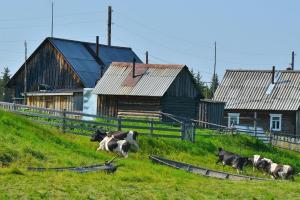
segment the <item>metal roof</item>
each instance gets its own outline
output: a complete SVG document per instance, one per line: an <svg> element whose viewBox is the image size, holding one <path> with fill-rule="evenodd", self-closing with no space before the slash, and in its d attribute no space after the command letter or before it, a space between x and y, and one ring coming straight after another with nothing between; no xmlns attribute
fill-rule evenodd
<svg viewBox="0 0 300 200"><path fill-rule="evenodd" d="M90 52L88 48L90 48L91 52L95 52L96 44L78 41L69 40L57 38L49 38L50 42L60 51L83 83L85 87L94 87L96 82L100 77L101 64L95 59L94 55ZM104 63L104 70L114 61L118 61L127 62L132 61L134 57L138 63L143 63L132 50L131 48L102 45L99 45L99 56L100 60Z"/></svg>
<svg viewBox="0 0 300 200"><path fill-rule="evenodd" d="M136 69L141 68L146 68L143 70L135 70L138 71L143 71L143 74L136 74L137 81L131 81L135 83L131 85L125 84L128 80L132 75L132 63L121 63L113 62L107 70L104 75L99 81L93 91L94 94L109 95L119 95L142 96L149 96L162 97L168 89L173 82L177 76L186 65L173 65L165 64L167 65L145 64L136 64Z"/></svg>
<svg viewBox="0 0 300 200"><path fill-rule="evenodd" d="M300 103L300 71L292 71L288 70L276 71L277 77L275 77L276 82L272 86L272 71L264 70L227 70L221 83L217 89L214 96L214 100L226 102L225 109L229 109L233 110L237 109L254 110L274 110L295 111L299 109Z"/></svg>

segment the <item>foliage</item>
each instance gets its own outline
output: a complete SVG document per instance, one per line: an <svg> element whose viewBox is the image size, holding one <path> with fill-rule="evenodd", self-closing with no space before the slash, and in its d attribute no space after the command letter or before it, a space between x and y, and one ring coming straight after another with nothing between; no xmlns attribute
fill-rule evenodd
<svg viewBox="0 0 300 200"><path fill-rule="evenodd" d="M104 162L115 155L104 152L95 152L98 144L90 142L88 137L60 133L57 129L33 123L24 117L20 117L10 113L0 111L0 142L1 148L0 155L9 155L0 157L8 163L0 169L0 182L6 184L0 184L0 199L298 199L300 182L298 176L295 182L285 181L237 181L221 180L199 176L182 171L152 163L148 159L148 154L156 154L167 158L213 169L223 170L222 166L215 164L216 159L215 152L219 146L245 156L250 156L257 153L270 158L277 162L291 164L299 173L300 169L300 157L298 153L282 150L266 145L259 141L247 136L240 136L222 135L215 137L207 137L207 134L214 133L210 131L202 131L197 134L197 141L193 143L176 139L159 139L148 137L139 137L139 143L142 150L138 153L130 153L129 158L118 161L119 167L115 174L105 174L101 172L81 174L74 172L30 172L25 170L27 166L40 167L51 167L85 165ZM247 167L244 174L264 176L261 172L252 172L252 167ZM236 172L229 167L225 167L224 171Z"/></svg>
<svg viewBox="0 0 300 200"><path fill-rule="evenodd" d="M3 72L2 73L1 71L2 75L0 78L0 101L4 101L9 102L11 101L11 96L10 91L6 86L6 85L10 79L10 72L8 68L6 67L5 67Z"/></svg>

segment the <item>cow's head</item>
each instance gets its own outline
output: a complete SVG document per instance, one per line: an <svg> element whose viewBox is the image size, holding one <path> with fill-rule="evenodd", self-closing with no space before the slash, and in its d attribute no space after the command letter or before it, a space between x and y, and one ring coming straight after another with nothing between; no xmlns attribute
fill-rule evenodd
<svg viewBox="0 0 300 200"><path fill-rule="evenodd" d="M105 136L106 138L106 132L100 129L99 129L97 130L96 130L94 134L92 134L90 141L95 142L99 142L103 140L104 138Z"/></svg>
<svg viewBox="0 0 300 200"><path fill-rule="evenodd" d="M133 139L136 140L137 140L138 134L138 132L137 131L133 131Z"/></svg>

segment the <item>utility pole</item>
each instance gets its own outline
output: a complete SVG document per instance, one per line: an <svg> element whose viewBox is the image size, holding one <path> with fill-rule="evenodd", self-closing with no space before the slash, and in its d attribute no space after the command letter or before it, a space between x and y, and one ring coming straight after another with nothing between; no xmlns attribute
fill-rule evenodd
<svg viewBox="0 0 300 200"><path fill-rule="evenodd" d="M216 71L216 55L217 57L216 52L216 41L214 44L214 68L213 75L215 79Z"/></svg>
<svg viewBox="0 0 300 200"><path fill-rule="evenodd" d="M216 58L217 54L216 47L216 40L214 43L214 66L213 73L212 88L212 98L214 95L214 93L216 89L215 86L216 72Z"/></svg>
<svg viewBox="0 0 300 200"><path fill-rule="evenodd" d="M294 69L294 58L295 54L293 50L292 52L292 58L291 67L293 71Z"/></svg>
<svg viewBox="0 0 300 200"><path fill-rule="evenodd" d="M24 104L27 105L27 44L26 39L24 43L25 51L25 58L24 69L25 67L24 72Z"/></svg>
<svg viewBox="0 0 300 200"><path fill-rule="evenodd" d="M111 32L112 18L112 7L110 6L108 6L108 22L107 37L107 42L108 46L111 46Z"/></svg>
<svg viewBox="0 0 300 200"><path fill-rule="evenodd" d="M54 13L54 3L52 0L52 16L51 29L51 36L53 39L53 33L54 19L54 15L53 17Z"/></svg>

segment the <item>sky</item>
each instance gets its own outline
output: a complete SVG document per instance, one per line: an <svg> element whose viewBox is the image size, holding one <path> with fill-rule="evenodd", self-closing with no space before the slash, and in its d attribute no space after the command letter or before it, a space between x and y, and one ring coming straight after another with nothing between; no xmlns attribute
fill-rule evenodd
<svg viewBox="0 0 300 200"><path fill-rule="evenodd" d="M113 10L112 19L112 45L131 47L141 59L145 61L145 51L149 51L149 63L184 64L195 72L200 71L203 80L209 82L213 74L214 58L214 42L217 42L217 73L221 79L227 69L265 69L270 70L274 64L277 69L285 69L291 63L291 52L295 50L295 70L300 68L297 52L300 56L300 14L299 9L300 1L294 0L251 0L246 1L234 0L163 0L153 0L149 1L133 0L54 0L54 37L94 42L97 34L100 38L100 43L107 44L107 8L110 4ZM45 38L51 36L51 0L28 0L24 1L16 0L0 0L0 70L7 66L13 75L24 62L24 43L26 39L28 46L28 57Z"/></svg>

